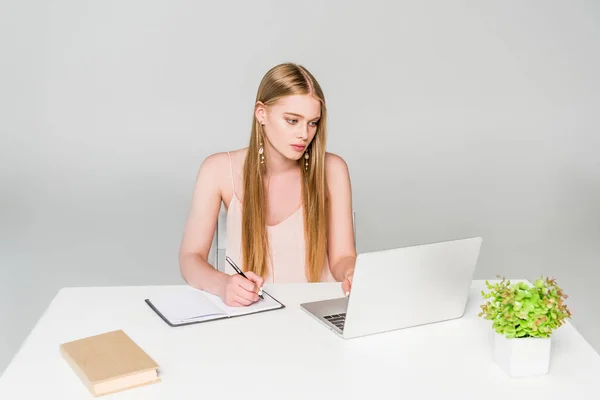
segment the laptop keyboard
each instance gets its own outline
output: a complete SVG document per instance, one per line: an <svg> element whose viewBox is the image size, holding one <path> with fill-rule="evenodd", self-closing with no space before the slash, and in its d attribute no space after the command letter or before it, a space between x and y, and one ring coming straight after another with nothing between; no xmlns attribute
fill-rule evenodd
<svg viewBox="0 0 600 400"><path fill-rule="evenodd" d="M324 316L324 318L337 327L341 330L343 331L345 321L346 313L341 313L339 314L335 314Z"/></svg>

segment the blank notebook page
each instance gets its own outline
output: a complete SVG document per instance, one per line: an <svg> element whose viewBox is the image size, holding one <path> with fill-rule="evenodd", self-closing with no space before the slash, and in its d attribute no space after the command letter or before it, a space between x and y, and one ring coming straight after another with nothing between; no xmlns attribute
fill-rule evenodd
<svg viewBox="0 0 600 400"><path fill-rule="evenodd" d="M217 306L214 302L210 300L206 293L190 287L184 287L180 290L163 295L153 296L151 300L154 306L170 321L174 323L182 322L190 320L195 320L210 319L216 316L222 316L227 315L225 311Z"/></svg>

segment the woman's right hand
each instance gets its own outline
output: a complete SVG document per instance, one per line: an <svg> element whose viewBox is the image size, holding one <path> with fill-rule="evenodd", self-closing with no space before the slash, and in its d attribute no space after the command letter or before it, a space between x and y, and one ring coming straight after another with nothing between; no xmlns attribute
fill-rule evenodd
<svg viewBox="0 0 600 400"><path fill-rule="evenodd" d="M250 271L247 272L245 272L246 278L239 274L228 275L224 281L221 296L220 296L226 305L231 306L248 306L259 300L258 292L262 289L265 279Z"/></svg>

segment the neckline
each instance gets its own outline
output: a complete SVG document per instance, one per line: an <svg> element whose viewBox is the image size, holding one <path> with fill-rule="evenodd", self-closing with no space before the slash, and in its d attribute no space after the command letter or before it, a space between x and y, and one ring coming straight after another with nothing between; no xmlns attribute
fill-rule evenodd
<svg viewBox="0 0 600 400"><path fill-rule="evenodd" d="M301 204L295 211L278 223L274 225L270 225L266 224L267 228L276 228L278 227L289 220L297 214L303 207ZM233 193L233 198L231 202L230 201L230 206L228 209L228 213L231 208L231 204L235 199L239 205L241 210L242 204L242 203L235 193Z"/></svg>

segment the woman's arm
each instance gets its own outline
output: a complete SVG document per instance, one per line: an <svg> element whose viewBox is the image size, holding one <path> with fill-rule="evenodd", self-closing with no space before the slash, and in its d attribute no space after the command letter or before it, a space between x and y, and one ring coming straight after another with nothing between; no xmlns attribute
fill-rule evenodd
<svg viewBox="0 0 600 400"><path fill-rule="evenodd" d="M238 274L230 275L219 271L209 264L207 259L214 236L218 215L223 197L221 182L229 182L228 175L229 168L228 157L224 152L208 156L199 169L193 194L191 208L188 215L179 252L179 261L181 276L192 287L209 292L220 297L228 306L244 306L249 305L259 300L258 293L264 284L264 279L250 271L246 273L247 279Z"/></svg>
<svg viewBox="0 0 600 400"><path fill-rule="evenodd" d="M220 184L223 159L224 154L214 154L205 159L200 168L197 175L190 210L185 225L183 236L179 251L179 262L181 276L189 285L198 289L207 291L218 296L227 276L210 265L207 260L212 243L222 199Z"/></svg>
<svg viewBox="0 0 600 400"><path fill-rule="evenodd" d="M342 288L345 293L349 292L356 259L356 251L354 241L354 230L352 214L352 199L351 186L348 168L344 160L336 154L326 153L325 164L329 193L329 210L330 214L328 232L328 254L331 273L336 280L342 282Z"/></svg>

